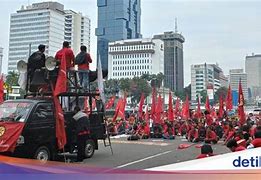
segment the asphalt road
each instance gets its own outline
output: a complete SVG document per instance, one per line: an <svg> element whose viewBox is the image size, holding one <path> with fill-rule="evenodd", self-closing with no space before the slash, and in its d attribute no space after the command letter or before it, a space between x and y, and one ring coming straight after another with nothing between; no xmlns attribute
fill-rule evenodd
<svg viewBox="0 0 261 180"><path fill-rule="evenodd" d="M85 159L83 163L90 166L119 169L145 169L165 165L191 160L195 159L196 156L200 154L200 148L196 148L195 145L185 149L178 149L179 144L192 144L185 141L185 139L178 137L174 140L153 139L134 141L128 141L124 137L120 138L112 139L113 156L109 147L104 147L103 142L99 142L99 150L95 151L95 153L93 157L89 159ZM222 154L230 151L221 143L223 142L218 142L218 144L212 146L214 154Z"/></svg>

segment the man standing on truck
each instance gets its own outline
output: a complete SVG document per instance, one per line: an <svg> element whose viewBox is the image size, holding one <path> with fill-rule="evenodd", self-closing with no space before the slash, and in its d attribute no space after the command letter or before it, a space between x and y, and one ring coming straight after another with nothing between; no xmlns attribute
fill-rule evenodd
<svg viewBox="0 0 261 180"><path fill-rule="evenodd" d="M88 117L87 114L83 113L78 105L74 109L75 116L74 114L73 118L76 122L76 126L77 144L77 151L78 149L77 156L77 162L82 162L85 158L85 152L86 140L90 138L90 122Z"/></svg>
<svg viewBox="0 0 261 180"><path fill-rule="evenodd" d="M28 62L28 67L27 65L28 70L28 74L29 82L31 82L33 78L34 74L36 70L41 71L42 68L45 67L45 53L44 55L45 49L45 45L40 44L38 47L38 51L35 52L29 57Z"/></svg>
<svg viewBox="0 0 261 180"><path fill-rule="evenodd" d="M70 68L74 67L74 54L70 47L69 42L65 41L63 43L63 48L58 51L55 56L55 59L59 60L57 61L62 61L62 57L65 56L66 62L66 66L67 70L70 70Z"/></svg>
<svg viewBox="0 0 261 180"><path fill-rule="evenodd" d="M87 47L83 45L80 48L81 52L77 55L75 60L75 64L78 65L78 69L79 73L80 84L84 90L85 91L89 91L89 63L92 63L92 61L91 57L89 53L87 53Z"/></svg>

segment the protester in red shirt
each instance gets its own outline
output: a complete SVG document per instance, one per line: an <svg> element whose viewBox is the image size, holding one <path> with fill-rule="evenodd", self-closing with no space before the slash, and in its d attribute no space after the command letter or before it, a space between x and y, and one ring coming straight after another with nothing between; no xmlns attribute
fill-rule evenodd
<svg viewBox="0 0 261 180"><path fill-rule="evenodd" d="M198 130L196 126L192 127L193 128L189 131L188 136L188 141L193 142L199 142L199 135Z"/></svg>
<svg viewBox="0 0 261 180"><path fill-rule="evenodd" d="M213 154L213 150L211 146L212 145L206 144L202 146L201 149L201 154L195 158L198 159L209 157L215 155Z"/></svg>
<svg viewBox="0 0 261 180"><path fill-rule="evenodd" d="M150 135L150 130L149 126L146 122L142 122L142 124L140 124L137 131L137 135L138 135L140 139L148 139Z"/></svg>
<svg viewBox="0 0 261 180"><path fill-rule="evenodd" d="M205 141L207 143L211 143L216 144L218 140L218 138L215 132L213 130L212 131L210 127L208 127L206 132L206 136Z"/></svg>
<svg viewBox="0 0 261 180"><path fill-rule="evenodd" d="M168 120L167 123L166 121L163 127L164 128L163 131L163 138L166 139L175 139L175 134L174 129L172 125Z"/></svg>
<svg viewBox="0 0 261 180"><path fill-rule="evenodd" d="M80 48L81 52L76 56L75 63L76 64L78 65L78 70L79 74L80 84L84 89L86 91L88 91L89 87L89 63L92 63L92 61L91 57L89 53L87 53L87 47L83 45Z"/></svg>
<svg viewBox="0 0 261 180"><path fill-rule="evenodd" d="M57 60L61 61L63 56L65 56L66 61L66 65L67 69L68 70L73 67L74 67L74 54L72 50L70 49L69 42L65 41L63 43L63 48L56 53L55 58Z"/></svg>
<svg viewBox="0 0 261 180"><path fill-rule="evenodd" d="M238 145L236 140L234 139L232 139L228 141L226 146L233 152L241 151L246 149L246 148L240 145Z"/></svg>

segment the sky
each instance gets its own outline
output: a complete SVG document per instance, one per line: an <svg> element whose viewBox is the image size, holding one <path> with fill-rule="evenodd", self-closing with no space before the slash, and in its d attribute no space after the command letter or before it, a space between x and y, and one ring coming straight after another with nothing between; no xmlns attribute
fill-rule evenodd
<svg viewBox="0 0 261 180"><path fill-rule="evenodd" d="M185 37L184 50L184 69L185 85L189 84L191 79L190 70L191 64L208 63L217 63L227 75L230 69L237 68L244 68L245 60L245 56L253 53L257 54L261 54L261 13L260 9L261 5L261 0L253 1L249 0L162 0L142 0L141 9L142 9L141 22L141 32L144 38L148 38L154 35L168 31L173 31L175 27L175 18L178 18L178 31ZM16 12L22 5L26 5L38 2L42 2L42 0L0 0L0 15L1 19L0 24L1 29L0 38L0 46L4 48L3 67L3 72L7 72L8 46L9 28L10 14ZM97 26L97 11L96 0L57 0L64 5L66 9L71 9L77 12L81 12L85 15L89 16L91 20L91 55L95 60L97 41L95 35L95 29ZM92 69L96 63L92 63Z"/></svg>

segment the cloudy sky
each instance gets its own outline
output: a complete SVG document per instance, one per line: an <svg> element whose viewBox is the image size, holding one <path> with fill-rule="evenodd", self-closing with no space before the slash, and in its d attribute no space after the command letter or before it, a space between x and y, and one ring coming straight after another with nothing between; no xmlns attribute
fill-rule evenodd
<svg viewBox="0 0 261 180"><path fill-rule="evenodd" d="M261 54L261 0L253 1L249 0L175 0L142 0L142 20L141 24L143 37L151 37L155 34L174 30L174 21L176 16L178 20L178 29L186 39L184 46L185 83L186 86L190 81L190 65L198 63L218 63L227 75L229 69L234 68L244 68L244 62L245 56L254 53ZM1 19L0 24L1 29L0 38L0 46L4 48L4 66L3 70L5 73L7 69L9 24L10 14L13 13L23 5L27 5L29 3L40 2L43 0L0 0L1 3L0 12ZM57 1L65 5L65 9L71 9L89 16L92 22L91 35L91 52L94 58L96 54L96 38L94 33L97 23L97 13L96 0L59 0Z"/></svg>

